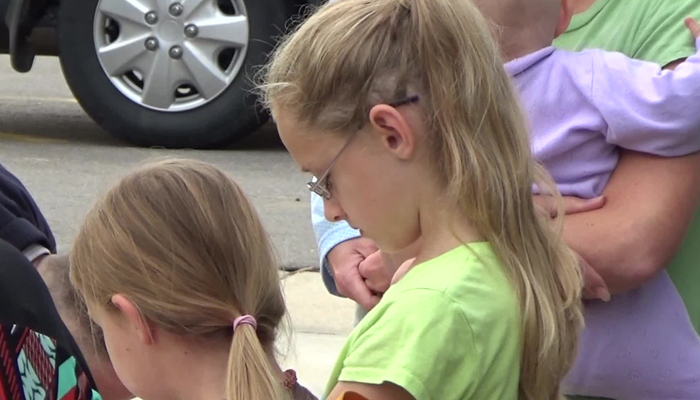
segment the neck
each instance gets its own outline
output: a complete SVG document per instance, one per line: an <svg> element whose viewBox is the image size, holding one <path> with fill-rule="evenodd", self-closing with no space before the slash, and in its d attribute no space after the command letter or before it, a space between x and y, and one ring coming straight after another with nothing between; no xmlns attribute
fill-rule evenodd
<svg viewBox="0 0 700 400"><path fill-rule="evenodd" d="M212 340L211 342L199 345L195 347L190 343L179 342L177 346L185 346L182 351L172 353L174 358L167 362L174 367L168 371L169 377L168 381L172 382L167 399L178 400L203 399L226 399L225 392L228 370L229 344L225 341ZM268 351L268 358L273 373L280 383L284 380L284 373L277 363L271 351Z"/></svg>
<svg viewBox="0 0 700 400"><path fill-rule="evenodd" d="M483 241L483 238L462 211L446 205L438 198L425 198L420 208L421 248L413 265L417 265L446 253L466 243Z"/></svg>
<svg viewBox="0 0 700 400"><path fill-rule="evenodd" d="M500 46L501 48L503 58L506 63L514 60L528 55L548 47L552 45L551 41L548 43L533 44L528 46L524 46L517 43L509 44L505 43Z"/></svg>
<svg viewBox="0 0 700 400"><path fill-rule="evenodd" d="M502 32L499 33L498 40L500 49L505 62L520 58L545 48L551 46L554 40L554 27L551 32L540 27L536 27L532 25L525 25L518 27L502 27Z"/></svg>
<svg viewBox="0 0 700 400"><path fill-rule="evenodd" d="M173 351L166 363L171 366L167 372L169 391L168 396L162 397L174 400L201 399L225 399L226 378L228 363L229 351L224 341L216 340L211 343L195 346L183 340L176 345L185 351Z"/></svg>

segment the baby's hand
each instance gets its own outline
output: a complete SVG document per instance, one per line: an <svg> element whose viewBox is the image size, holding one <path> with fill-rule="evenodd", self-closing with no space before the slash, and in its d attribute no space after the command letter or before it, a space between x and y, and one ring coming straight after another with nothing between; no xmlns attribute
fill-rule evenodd
<svg viewBox="0 0 700 400"><path fill-rule="evenodd" d="M694 19L690 17L686 18L685 23L688 28L696 39L700 37L700 24Z"/></svg>

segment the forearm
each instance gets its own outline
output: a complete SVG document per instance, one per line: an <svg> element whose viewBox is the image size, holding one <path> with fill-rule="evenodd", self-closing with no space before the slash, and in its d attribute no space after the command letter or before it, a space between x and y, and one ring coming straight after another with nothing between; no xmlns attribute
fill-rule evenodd
<svg viewBox="0 0 700 400"><path fill-rule="evenodd" d="M38 245L52 252L56 251L56 244L52 233L45 219L34 200L20 180L0 164L0 239L7 241L21 251L26 251L31 245Z"/></svg>
<svg viewBox="0 0 700 400"><path fill-rule="evenodd" d="M339 296L339 294L330 267L327 257L328 253L336 246L341 243L348 240L360 237L359 231L354 230L345 222L331 223L325 218L322 198L312 193L311 198L311 204L312 224L315 235L317 241L319 260L323 282L329 292L334 295Z"/></svg>
<svg viewBox="0 0 700 400"><path fill-rule="evenodd" d="M669 159L650 156L632 152L624 152L618 166L605 190L607 201L603 208L585 213L569 215L565 218L564 236L568 244L591 264L607 283L611 293L620 293L642 285L651 279L670 262L680 247L688 227L700 203L700 155Z"/></svg>
<svg viewBox="0 0 700 400"><path fill-rule="evenodd" d="M657 64L628 59L618 53L601 53L599 57L594 58L592 100L603 116L608 126L606 137L609 143L631 150L667 157L685 156L700 150L700 115L697 111L698 90L700 92L700 54L695 54L682 63L676 63L674 72L667 67L663 69ZM609 93L619 93L611 98Z"/></svg>

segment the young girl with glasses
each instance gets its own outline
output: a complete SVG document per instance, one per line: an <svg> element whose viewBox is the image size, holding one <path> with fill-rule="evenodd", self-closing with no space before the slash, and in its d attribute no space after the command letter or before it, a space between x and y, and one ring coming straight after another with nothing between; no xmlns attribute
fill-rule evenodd
<svg viewBox="0 0 700 400"><path fill-rule="evenodd" d="M582 322L580 298L582 282L576 258L536 209L532 189L539 172L531 154L527 126L487 23L470 1L436 0L345 0L322 7L279 46L264 73L263 95L277 123L282 140L301 169L319 177L308 187L324 198L326 217L332 221L346 221L388 254L399 252L421 239L420 251L412 266L353 331L342 351L327 387L329 399L349 389L372 399L560 399L560 382L572 363ZM540 189L550 184L537 179Z"/></svg>

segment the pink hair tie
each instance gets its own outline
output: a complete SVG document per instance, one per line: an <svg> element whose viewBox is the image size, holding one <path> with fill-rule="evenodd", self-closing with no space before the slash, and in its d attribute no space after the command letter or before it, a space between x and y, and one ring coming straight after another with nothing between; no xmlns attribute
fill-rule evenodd
<svg viewBox="0 0 700 400"><path fill-rule="evenodd" d="M249 315L244 315L237 318L233 321L233 327L234 333L238 326L243 324L247 324L252 326L254 330L257 330L257 323L254 317L253 317Z"/></svg>

